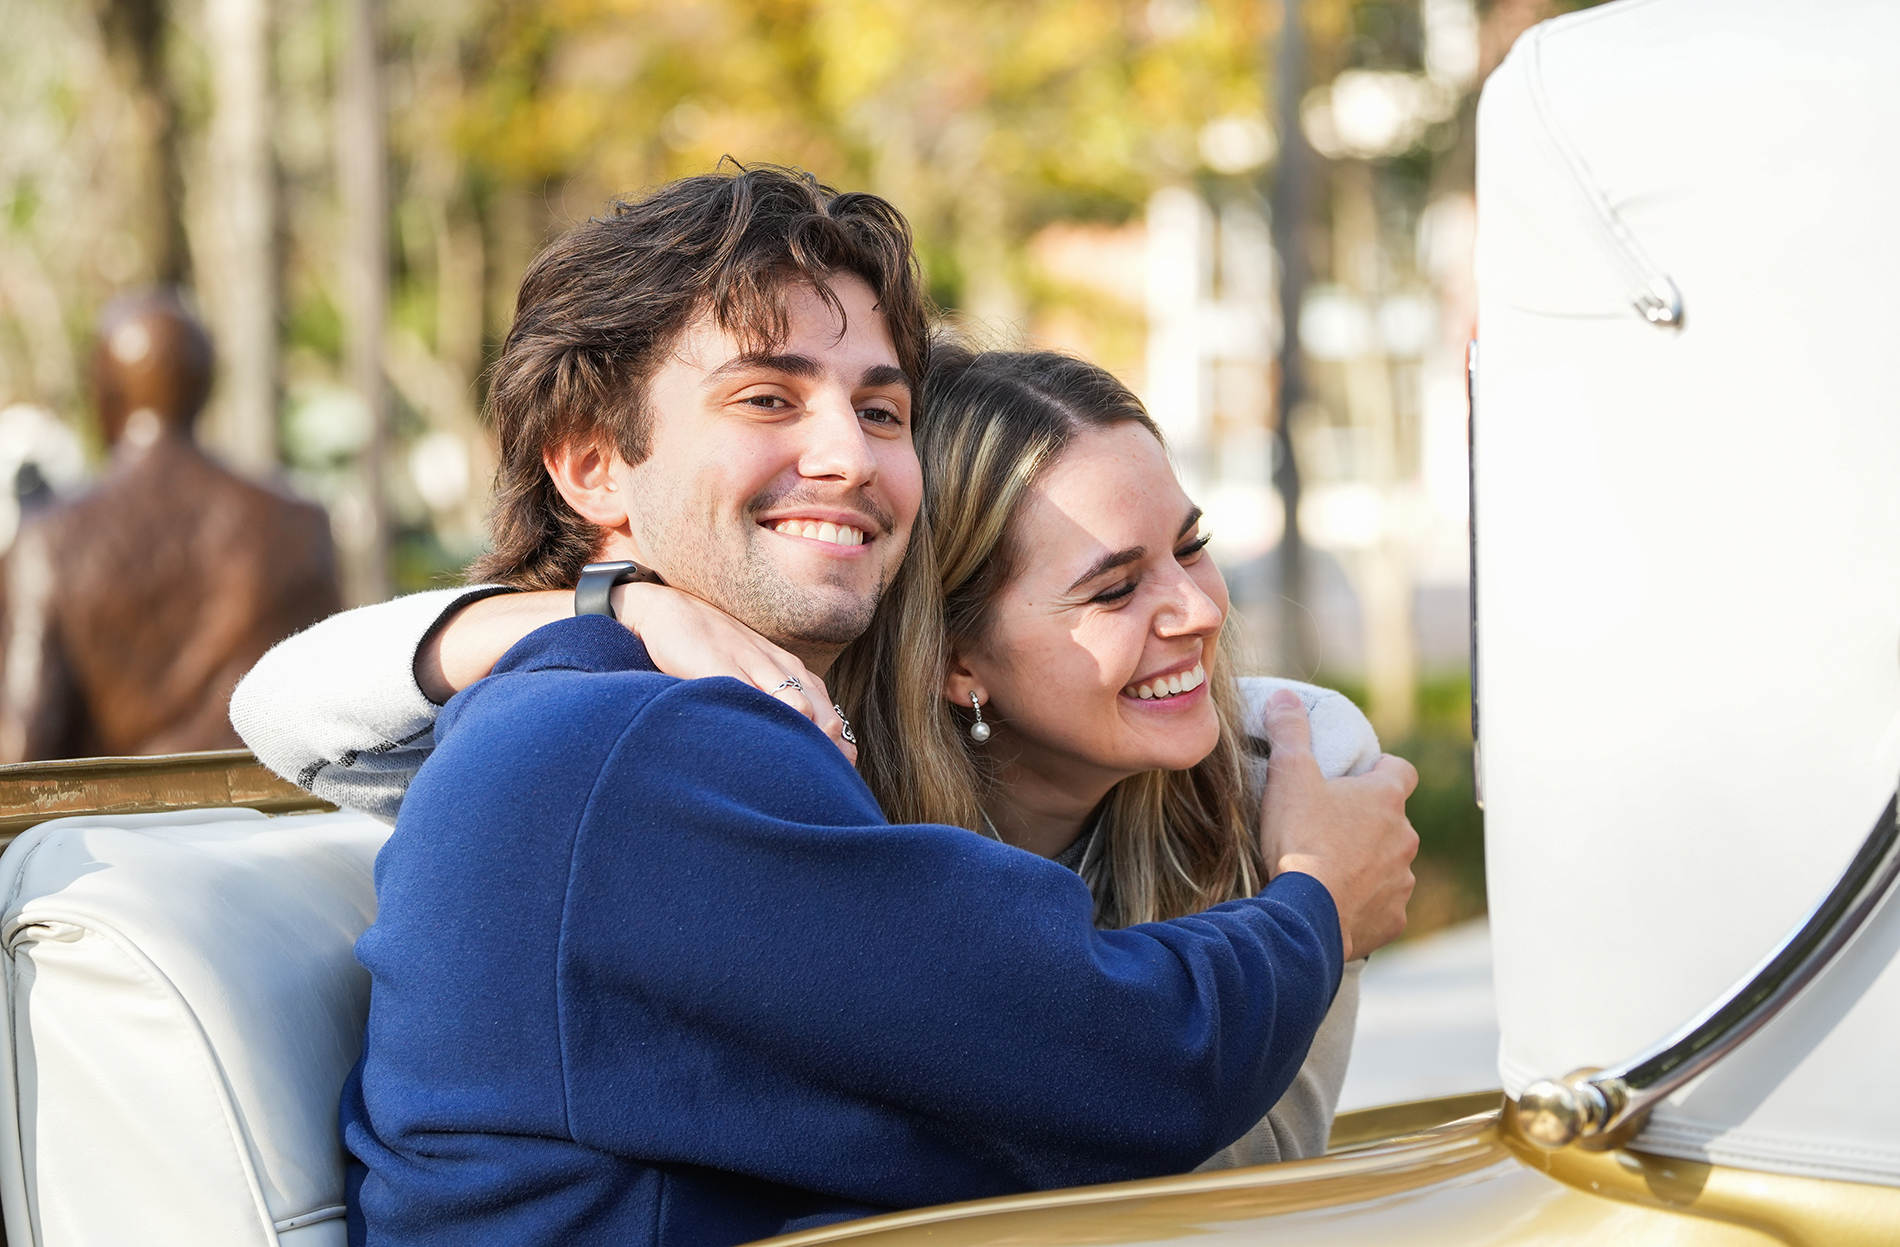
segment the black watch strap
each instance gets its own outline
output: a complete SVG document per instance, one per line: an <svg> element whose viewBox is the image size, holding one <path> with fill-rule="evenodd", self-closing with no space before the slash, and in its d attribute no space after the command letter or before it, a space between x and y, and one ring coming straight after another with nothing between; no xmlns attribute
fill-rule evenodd
<svg viewBox="0 0 1900 1247"><path fill-rule="evenodd" d="M611 589L617 585L632 582L664 584L663 579L655 572L633 561L614 561L588 564L582 570L576 585L574 612L575 616L595 614L617 619L611 605Z"/></svg>

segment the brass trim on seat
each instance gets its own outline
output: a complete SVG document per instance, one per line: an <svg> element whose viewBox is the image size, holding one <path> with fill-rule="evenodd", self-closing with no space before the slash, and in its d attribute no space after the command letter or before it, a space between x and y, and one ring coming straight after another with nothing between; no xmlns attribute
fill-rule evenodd
<svg viewBox="0 0 1900 1247"><path fill-rule="evenodd" d="M123 758L92 758L0 765L0 847L9 843L26 829L50 819L82 815L137 814L196 808L245 807L271 814L333 810L337 807L272 774L247 749Z"/></svg>

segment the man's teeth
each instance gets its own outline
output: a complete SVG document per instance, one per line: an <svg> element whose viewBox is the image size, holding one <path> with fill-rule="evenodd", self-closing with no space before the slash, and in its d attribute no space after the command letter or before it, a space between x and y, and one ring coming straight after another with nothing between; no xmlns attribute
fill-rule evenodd
<svg viewBox="0 0 1900 1247"><path fill-rule="evenodd" d="M1204 665L1196 664L1190 671L1158 678L1148 683L1129 686L1122 691L1127 695L1145 700L1170 697L1191 691L1205 682Z"/></svg>
<svg viewBox="0 0 1900 1247"><path fill-rule="evenodd" d="M847 525L839 525L829 522L789 519L776 523L773 530L782 534L807 538L844 546L856 546L864 543L865 537L861 531Z"/></svg>

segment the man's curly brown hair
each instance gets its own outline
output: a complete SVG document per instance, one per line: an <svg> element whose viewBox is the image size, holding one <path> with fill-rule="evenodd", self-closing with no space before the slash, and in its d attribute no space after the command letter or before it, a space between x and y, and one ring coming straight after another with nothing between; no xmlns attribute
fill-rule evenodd
<svg viewBox="0 0 1900 1247"><path fill-rule="evenodd" d="M492 549L469 568L469 579L532 589L569 588L600 547L602 531L573 511L556 491L543 463L544 450L597 437L632 465L650 452L652 417L646 401L647 384L687 326L704 314L752 350L782 343L788 329L784 294L794 284L809 285L842 317L843 311L825 279L849 273L867 282L877 301L903 370L920 386L928 355L928 308L907 222L889 202L868 193L839 193L805 173L776 167L732 165L732 170L674 181L640 201L622 201L553 242L532 263L521 284L514 321L491 377L488 408L501 445L491 526Z"/></svg>

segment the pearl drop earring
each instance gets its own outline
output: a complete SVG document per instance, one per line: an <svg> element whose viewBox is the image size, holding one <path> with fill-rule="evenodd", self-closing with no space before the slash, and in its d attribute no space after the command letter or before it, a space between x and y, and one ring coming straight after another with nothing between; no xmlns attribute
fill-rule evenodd
<svg viewBox="0 0 1900 1247"><path fill-rule="evenodd" d="M985 743L990 737L992 733L990 726L983 721L981 713L981 703L976 692L972 691L970 696L976 716L976 720L969 730L969 734L972 740L979 745Z"/></svg>

